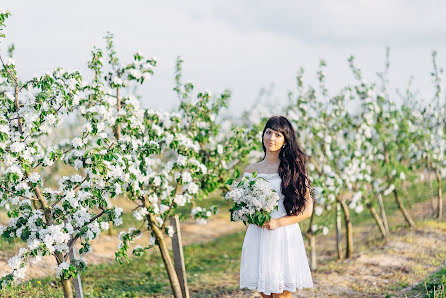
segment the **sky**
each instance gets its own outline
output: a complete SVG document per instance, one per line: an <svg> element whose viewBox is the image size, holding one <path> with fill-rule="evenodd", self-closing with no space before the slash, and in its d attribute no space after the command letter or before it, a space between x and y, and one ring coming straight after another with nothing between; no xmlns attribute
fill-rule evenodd
<svg viewBox="0 0 446 298"><path fill-rule="evenodd" d="M184 80L194 82L197 90L210 90L215 94L227 89L231 90L230 112L238 114L252 106L262 88L273 88L265 103L286 104L288 91L295 90L296 74L300 67L304 67L306 82L315 84L316 73L321 57L327 62L327 86L332 94L354 79L346 63L349 55L353 53L366 78L375 79L375 73L383 70L386 46L391 47L390 72L391 87L405 89L410 76L414 76L414 84L429 100L434 92L429 74L432 70L431 53L434 48L437 52L441 68L446 64L446 2L429 0L422 1L404 0L383 1L345 0L333 1L325 0L315 1L279 0L275 1L253 0L126 1L104 0L53 1L1 0L0 9L8 9L13 15L7 20L6 39L0 45L2 56L10 43L16 44L15 59L21 79L25 79L61 66L66 70L79 70L87 73L87 63L93 46L105 48L104 37L107 31L114 33L116 49L121 62L129 61L132 53L140 50L148 57L154 56L159 60L154 76L140 91L143 106L166 111L173 109L178 105L178 99L173 91L175 62L177 56L183 57Z"/></svg>

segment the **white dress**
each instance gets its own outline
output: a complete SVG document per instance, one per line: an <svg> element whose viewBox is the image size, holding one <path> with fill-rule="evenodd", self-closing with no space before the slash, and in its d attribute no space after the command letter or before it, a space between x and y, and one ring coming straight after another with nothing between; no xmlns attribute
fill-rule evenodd
<svg viewBox="0 0 446 298"><path fill-rule="evenodd" d="M282 293L284 290L294 292L298 289L313 287L313 283L303 239L298 222L297 223L270 230L249 223L245 236L242 248L240 267L240 288L256 289L260 292L269 295L272 293ZM281 180L279 174L261 174L257 175L266 178L269 182L272 188L276 190L280 197L278 204L278 210L273 210L271 214L271 218L279 218L287 215L283 202L284 197L280 190ZM250 176L250 173L245 172L243 176Z"/></svg>

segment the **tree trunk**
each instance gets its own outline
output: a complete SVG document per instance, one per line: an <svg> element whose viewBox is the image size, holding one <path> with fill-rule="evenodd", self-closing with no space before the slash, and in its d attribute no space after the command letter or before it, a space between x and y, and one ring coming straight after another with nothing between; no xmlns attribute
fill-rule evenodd
<svg viewBox="0 0 446 298"><path fill-rule="evenodd" d="M312 231L311 228L314 218L315 214L314 209L315 211L316 204L313 204L313 210L310 219L309 226L308 230L305 235L306 235L309 241L310 253L310 267L313 271L317 269L317 260L316 245L316 241L315 236Z"/></svg>
<svg viewBox="0 0 446 298"><path fill-rule="evenodd" d="M433 184L432 179L433 181L432 175L434 171L433 172L432 164L431 164L429 156L427 156L426 160L427 160L428 178L430 187L430 191L432 207L432 213L434 217L436 212L435 198L433 188Z"/></svg>
<svg viewBox="0 0 446 298"><path fill-rule="evenodd" d="M338 200L338 201L341 205L344 215L345 226L346 232L346 250L345 257L349 259L352 255L353 251L353 237L352 224L350 216L349 209L345 201L343 200Z"/></svg>
<svg viewBox="0 0 446 298"><path fill-rule="evenodd" d="M73 278L74 294L76 298L84 298L81 277L79 272L76 277ZM69 255L70 263L73 263L75 259L78 259L77 248L75 248L74 244L76 243L74 242L72 247L69 250ZM64 222L66 225L68 222L68 221L65 217Z"/></svg>
<svg viewBox="0 0 446 298"><path fill-rule="evenodd" d="M342 236L341 231L342 227L341 218L341 207L339 203L336 203L336 241L337 253L338 259L342 259L343 258L342 247L341 240L342 242Z"/></svg>
<svg viewBox="0 0 446 298"><path fill-rule="evenodd" d="M33 187L31 183L29 183L33 190L41 205L41 209L43 209L44 215L46 222L47 225L49 226L53 224L53 219L51 214L51 210L44 196L43 196L39 186L34 186ZM63 288L64 296L64 297L69 298L73 298L73 294L71 285L71 281L68 279L69 280L63 279L61 276L61 283ZM63 254L59 253L54 254L58 265L62 263L64 259Z"/></svg>
<svg viewBox="0 0 446 298"><path fill-rule="evenodd" d="M155 233L155 237L166 269L168 274L172 290L175 298L183 298L180 284L178 276L176 273L175 268L170 255L167 248L166 243L164 239L163 232L156 225L156 219L153 214L149 214L148 219L152 229Z"/></svg>
<svg viewBox="0 0 446 298"><path fill-rule="evenodd" d="M109 224L109 228L107 232L108 235L111 236L113 235L113 221L110 221Z"/></svg>
<svg viewBox="0 0 446 298"><path fill-rule="evenodd" d="M383 238L386 239L387 237L387 233L385 228L383 222L379 216L377 212L373 206L369 201L366 205L372 214L378 226Z"/></svg>
<svg viewBox="0 0 446 298"><path fill-rule="evenodd" d="M430 171L429 170L428 175L430 186L430 192L432 207L432 212L433 216L435 216L436 210L436 205L434 193L433 187L433 183L432 180L433 180L432 176L432 172Z"/></svg>
<svg viewBox="0 0 446 298"><path fill-rule="evenodd" d="M396 189L393 190L393 191L395 198L397 204L403 214L404 217L406 221L409 225L410 227L414 227L415 226L415 222L413 221L405 207L402 200L399 197Z"/></svg>
<svg viewBox="0 0 446 298"><path fill-rule="evenodd" d="M182 241L180 224L178 215L175 215L170 218L170 222L174 229L174 233L172 239L172 247L174 258L174 264L177 275L180 283L182 294L184 298L188 298L190 297L187 280L183 250L182 245Z"/></svg>
<svg viewBox="0 0 446 298"><path fill-rule="evenodd" d="M380 207L381 215L383 223L384 226L387 234L389 235L390 233L389 227L386 214L385 212L385 208L383 202L382 196L381 193L378 193L378 202Z"/></svg>
<svg viewBox="0 0 446 298"><path fill-rule="evenodd" d="M315 234L314 236L311 232L309 237L310 253L310 265L312 270L316 270L317 268L317 260L316 247L316 243Z"/></svg>
<svg viewBox="0 0 446 298"><path fill-rule="evenodd" d="M64 297L67 298L73 298L73 293L72 289L71 282L68 278L68 280L61 277L61 282L63 289Z"/></svg>
<svg viewBox="0 0 446 298"><path fill-rule="evenodd" d="M440 173L439 173L438 169L435 169L435 173L438 185L437 190L438 199L437 218L440 219L442 218L442 208L443 210L442 196L441 177Z"/></svg>
<svg viewBox="0 0 446 298"><path fill-rule="evenodd" d="M79 272L76 277L73 278L73 284L75 291L75 297L78 298L84 298L81 277ZM72 247L69 252L70 262L73 262L73 260L78 258L77 253L77 249L74 247Z"/></svg>

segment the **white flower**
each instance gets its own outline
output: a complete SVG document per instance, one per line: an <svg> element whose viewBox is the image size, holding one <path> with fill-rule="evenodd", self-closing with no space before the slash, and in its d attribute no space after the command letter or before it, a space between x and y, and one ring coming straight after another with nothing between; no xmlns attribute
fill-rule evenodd
<svg viewBox="0 0 446 298"><path fill-rule="evenodd" d="M11 152L18 153L24 150L25 148L25 143L21 142L13 142L15 143L11 144L10 148Z"/></svg>
<svg viewBox="0 0 446 298"><path fill-rule="evenodd" d="M13 165L9 167L6 171L6 173L14 173L18 175L20 180L23 176L23 173L21 169L16 165Z"/></svg>
<svg viewBox="0 0 446 298"><path fill-rule="evenodd" d="M323 231L323 235L327 235L328 231L328 228L324 226L323 230L321 231Z"/></svg>
<svg viewBox="0 0 446 298"><path fill-rule="evenodd" d="M45 120L48 124L49 125L51 126L55 124L57 120L57 119L54 114L49 114L45 116Z"/></svg>
<svg viewBox="0 0 446 298"><path fill-rule="evenodd" d="M92 127L90 123L86 123L83 127L83 130L88 133L92 132Z"/></svg>
<svg viewBox="0 0 446 298"><path fill-rule="evenodd" d="M406 176L405 176L404 172L401 172L400 174L400 178L401 180L405 180Z"/></svg>
<svg viewBox="0 0 446 298"><path fill-rule="evenodd" d="M29 177L29 181L32 183L37 183L40 179L40 175L38 173L34 172L30 174Z"/></svg>
<svg viewBox="0 0 446 298"><path fill-rule="evenodd" d="M314 195L316 198L320 196L322 193L322 188L320 187L314 187Z"/></svg>
<svg viewBox="0 0 446 298"><path fill-rule="evenodd" d="M207 168L204 164L200 164L200 166L199 166L203 174L206 174L207 172Z"/></svg>
<svg viewBox="0 0 446 298"><path fill-rule="evenodd" d="M183 195L178 195L174 198L176 199L174 199L178 206L184 206L186 203L186 197Z"/></svg>
<svg viewBox="0 0 446 298"><path fill-rule="evenodd" d="M355 212L358 213L362 212L363 210L363 206L362 205L358 205L355 209Z"/></svg>
<svg viewBox="0 0 446 298"><path fill-rule="evenodd" d="M57 272L57 275L60 276L62 275L63 270L68 270L68 269L70 265L66 262L61 262L63 263L59 264Z"/></svg>
<svg viewBox="0 0 446 298"><path fill-rule="evenodd" d="M159 208L160 206L160 213L162 214L169 209L169 206L168 205L160 204Z"/></svg>
<svg viewBox="0 0 446 298"><path fill-rule="evenodd" d="M77 147L81 147L83 143L81 138L77 137L73 139L72 144L73 146L77 148Z"/></svg>
<svg viewBox="0 0 446 298"><path fill-rule="evenodd" d="M144 216L148 214L149 213L147 209L148 208L140 208L136 210L133 214L134 217L138 220L143 220Z"/></svg>
<svg viewBox="0 0 446 298"><path fill-rule="evenodd" d="M156 176L153 181L154 185L156 186L160 186L161 182L161 178L158 176Z"/></svg>
<svg viewBox="0 0 446 298"><path fill-rule="evenodd" d="M52 166L54 163L54 161L53 161L47 156L46 155L43 161L44 165L47 166Z"/></svg>
<svg viewBox="0 0 446 298"><path fill-rule="evenodd" d="M22 260L20 256L13 256L8 260L8 264L12 270L16 270L16 269L20 268L21 264L22 264Z"/></svg>
<svg viewBox="0 0 446 298"><path fill-rule="evenodd" d="M189 183L193 181L192 178L191 174L188 172L184 172L182 175L182 179L183 183Z"/></svg>
<svg viewBox="0 0 446 298"><path fill-rule="evenodd" d="M153 194L148 197L148 198L150 202L152 205L157 203L158 199L157 195L155 194Z"/></svg>
<svg viewBox="0 0 446 298"><path fill-rule="evenodd" d="M199 189L198 185L193 182L192 182L188 184L187 189L190 194L195 194L197 193Z"/></svg>
<svg viewBox="0 0 446 298"><path fill-rule="evenodd" d="M117 77L114 77L113 79L113 83L117 85L123 84L121 83L124 81L121 81L123 80Z"/></svg>
<svg viewBox="0 0 446 298"><path fill-rule="evenodd" d="M26 270L26 267L23 267L18 269L13 272L13 276L15 280L20 279L24 279Z"/></svg>
<svg viewBox="0 0 446 298"><path fill-rule="evenodd" d="M217 150L218 154L223 154L223 146L220 144L217 145Z"/></svg>
<svg viewBox="0 0 446 298"><path fill-rule="evenodd" d="M362 197L362 193L363 192L359 191L355 193L352 198L352 201L356 202Z"/></svg>
<svg viewBox="0 0 446 298"><path fill-rule="evenodd" d="M319 216L322 214L323 210L324 209L320 206L316 206L315 209L315 213L318 217Z"/></svg>
<svg viewBox="0 0 446 298"><path fill-rule="evenodd" d="M0 127L0 132L3 133L7 133L9 132L9 128L8 125L1 124Z"/></svg>
<svg viewBox="0 0 446 298"><path fill-rule="evenodd" d="M122 224L123 223L122 218L117 218L116 220L115 218L114 225L117 226L118 226Z"/></svg>
<svg viewBox="0 0 446 298"><path fill-rule="evenodd" d="M29 239L28 242L28 248L31 250L33 250L39 247L40 243L37 239Z"/></svg>
<svg viewBox="0 0 446 298"><path fill-rule="evenodd" d="M384 196L386 196L392 192L395 188L395 185L393 184L383 192Z"/></svg>
<svg viewBox="0 0 446 298"><path fill-rule="evenodd" d="M173 141L174 137L172 134L168 133L167 132L164 139L165 141L167 146L169 146L172 141Z"/></svg>
<svg viewBox="0 0 446 298"><path fill-rule="evenodd" d="M15 62L13 58L9 57L8 57L6 58L5 59L5 65L15 65Z"/></svg>
<svg viewBox="0 0 446 298"><path fill-rule="evenodd" d="M198 206L194 208L191 210L191 215L193 216L197 213L203 210L202 209L200 206Z"/></svg>
<svg viewBox="0 0 446 298"><path fill-rule="evenodd" d="M315 232L316 231L318 226L316 225L318 224L313 224L311 227L311 231Z"/></svg>
<svg viewBox="0 0 446 298"><path fill-rule="evenodd" d="M173 237L174 231L173 227L170 225L166 228L168 228L168 233L169 237Z"/></svg>
<svg viewBox="0 0 446 298"><path fill-rule="evenodd" d="M199 224L206 224L207 222L207 220L203 218L198 218L197 220L196 218L196 223Z"/></svg>
<svg viewBox="0 0 446 298"><path fill-rule="evenodd" d="M104 222L100 222L100 226L101 230L109 230L109 222L102 221Z"/></svg>
<svg viewBox="0 0 446 298"><path fill-rule="evenodd" d="M74 162L74 167L77 171L78 170L83 167L83 161L78 159L77 158Z"/></svg>
<svg viewBox="0 0 446 298"><path fill-rule="evenodd" d="M149 241L149 245L154 245L155 243L156 238L152 236L151 237Z"/></svg>
<svg viewBox="0 0 446 298"><path fill-rule="evenodd" d="M326 174L331 176L332 174L332 170L330 166L328 165L324 165L323 168L323 172Z"/></svg>
<svg viewBox="0 0 446 298"><path fill-rule="evenodd" d="M115 213L116 217L120 217L122 213L123 209L119 207L115 206Z"/></svg>
<svg viewBox="0 0 446 298"><path fill-rule="evenodd" d="M179 155L177 161L177 162L180 166L184 166L186 165L187 157L182 155Z"/></svg>

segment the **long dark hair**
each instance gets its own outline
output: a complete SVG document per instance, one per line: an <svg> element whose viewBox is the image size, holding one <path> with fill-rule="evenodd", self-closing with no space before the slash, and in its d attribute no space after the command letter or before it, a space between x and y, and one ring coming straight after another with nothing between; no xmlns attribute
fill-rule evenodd
<svg viewBox="0 0 446 298"><path fill-rule="evenodd" d="M278 173L282 180L281 185L281 190L284 196L284 206L288 215L296 215L301 213L305 210L307 186L309 187L311 192L312 187L311 182L307 175L307 169L306 164L308 160L308 156L302 150L298 143L295 131L289 120L283 116L274 116L269 118L262 133L262 144L264 152L264 159L266 156L266 149L263 141L263 137L267 128L277 131L283 134L284 138L284 147L280 149L279 157L280 163Z"/></svg>

